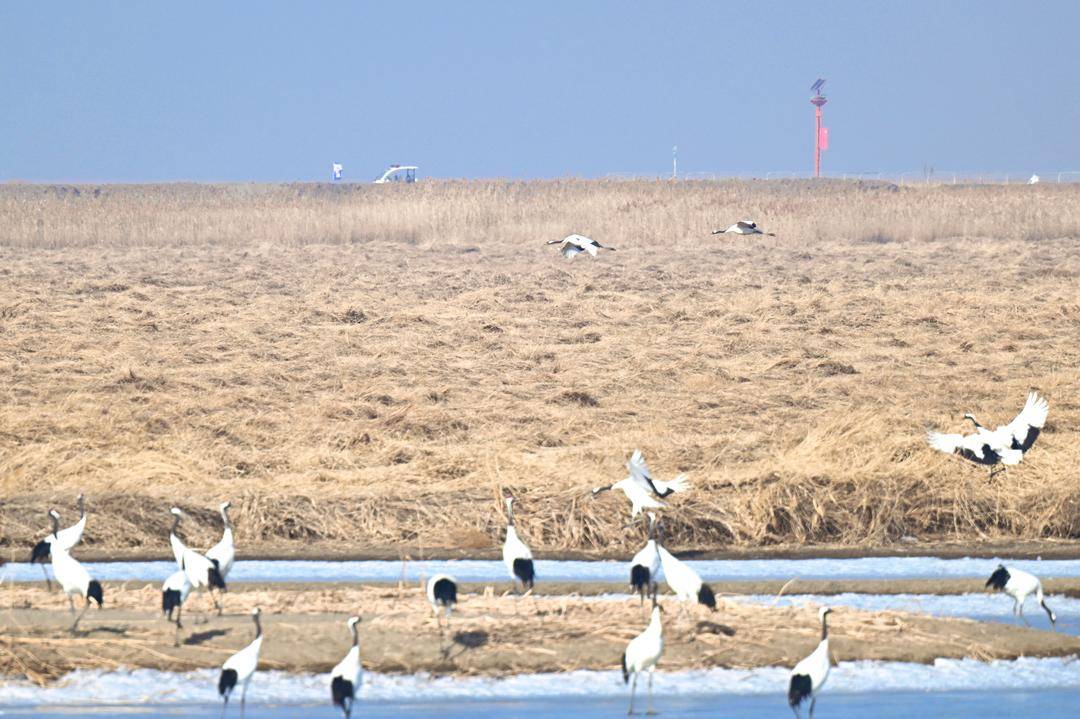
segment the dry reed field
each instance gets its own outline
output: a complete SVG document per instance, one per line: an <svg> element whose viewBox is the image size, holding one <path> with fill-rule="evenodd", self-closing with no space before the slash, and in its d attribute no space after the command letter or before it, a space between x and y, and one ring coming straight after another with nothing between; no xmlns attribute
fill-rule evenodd
<svg viewBox="0 0 1080 719"><path fill-rule="evenodd" d="M669 546L682 550L832 542L860 547L900 540L1080 539L1080 395L1080 186L915 187L839 182L563 182L427 182L409 186L312 185L0 186L0 540L5 558L24 559L55 505L70 524L77 492L87 493L90 519L81 552L142 550L167 557L168 508L178 504L194 516L182 529L189 544L207 547L220 534L215 505L231 498L240 553L401 550L414 554L457 549L476 554L502 541L501 488L516 493L519 531L535 550L622 554L641 543L643 528L626 529L629 504L612 492L591 499L589 488L621 479L629 452L639 446L658 478L688 473L694 491L672 498L666 520ZM924 426L960 432L967 409L989 424L1004 423L1018 412L1030 387L1047 394L1051 409L1046 429L1022 464L988 482L986 469L928 449ZM567 263L543 242L574 231L618 249ZM712 237L709 231L747 216L777 237Z"/></svg>

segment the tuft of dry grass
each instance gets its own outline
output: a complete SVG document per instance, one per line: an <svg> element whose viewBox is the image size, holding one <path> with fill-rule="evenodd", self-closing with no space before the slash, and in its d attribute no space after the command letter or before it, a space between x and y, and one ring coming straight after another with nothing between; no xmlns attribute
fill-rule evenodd
<svg viewBox="0 0 1080 719"><path fill-rule="evenodd" d="M858 182L566 182L429 182L410 187L302 185L0 186L0 545L16 558L44 531L50 505L73 520L75 493L87 492L91 514L85 542L99 549L145 548L167 554L168 508L176 503L194 516L184 527L192 544L206 547L218 533L216 503L232 498L239 545L251 555L268 546L408 547L408 552L496 543L501 536L500 488L517 494L520 530L535 549L621 553L638 544L619 496L588 497L589 487L621 479L629 452L640 446L659 478L688 472L695 491L673 499L666 521L670 545L684 548L830 542L856 545L901 539L1080 538L1080 492L1072 478L1078 462L1080 335L1080 189L1072 186L907 187ZM927 449L924 425L959 431L965 409L987 422L1009 420L1033 386L1051 398L1050 423L1023 464L989 483L984 470ZM619 251L568 263L542 242L574 231L590 235ZM713 238L708 231L742 217L757 219L775 238Z"/></svg>

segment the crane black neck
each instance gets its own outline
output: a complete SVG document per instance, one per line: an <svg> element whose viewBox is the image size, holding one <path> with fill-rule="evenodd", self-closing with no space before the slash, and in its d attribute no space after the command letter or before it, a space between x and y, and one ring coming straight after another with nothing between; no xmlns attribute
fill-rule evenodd
<svg viewBox="0 0 1080 719"><path fill-rule="evenodd" d="M175 514L173 524L170 533L175 535L177 531L181 518L180 514Z"/></svg>
<svg viewBox="0 0 1080 719"><path fill-rule="evenodd" d="M358 646L359 642L357 625L355 622L352 626L353 640L353 646Z"/></svg>
<svg viewBox="0 0 1080 719"><path fill-rule="evenodd" d="M85 517L86 514L84 496L80 494L77 499L77 503L80 514L80 518Z"/></svg>
<svg viewBox="0 0 1080 719"><path fill-rule="evenodd" d="M261 636L262 632L260 618L260 614L256 612L253 616L253 620L256 628L255 639L257 639Z"/></svg>
<svg viewBox="0 0 1080 719"><path fill-rule="evenodd" d="M822 616L822 632L821 639L825 641L828 637L827 614Z"/></svg>
<svg viewBox="0 0 1080 719"><path fill-rule="evenodd" d="M59 528L59 521L56 515L50 512L50 519L53 531L52 533L55 538L58 534Z"/></svg>

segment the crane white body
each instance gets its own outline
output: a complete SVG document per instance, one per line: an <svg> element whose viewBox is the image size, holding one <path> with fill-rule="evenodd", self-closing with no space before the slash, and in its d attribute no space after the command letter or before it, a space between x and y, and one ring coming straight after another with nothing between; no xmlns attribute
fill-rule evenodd
<svg viewBox="0 0 1080 719"><path fill-rule="evenodd" d="M985 586L1004 592L1014 600L1013 614L1021 619L1025 624L1029 624L1023 613L1023 606L1028 596L1034 595L1039 606L1047 613L1052 626L1056 626L1056 615L1045 603L1044 592L1040 581L1035 575L1017 568L1000 565L987 581Z"/></svg>
<svg viewBox="0 0 1080 719"><path fill-rule="evenodd" d="M691 567L675 557L662 546L658 545L657 548L665 580L680 601L687 602L698 602L715 611L716 606L715 594L709 585L705 584L699 575Z"/></svg>
<svg viewBox="0 0 1080 719"><path fill-rule="evenodd" d="M263 637L260 621L260 611L257 607L252 610L252 616L256 630L256 635L251 643L233 655L223 664L218 686L219 694L224 700L223 715L230 697L237 684L242 687L241 702L241 710L242 714L246 698L246 691L251 679L257 668Z"/></svg>
<svg viewBox="0 0 1080 719"><path fill-rule="evenodd" d="M653 714L652 695L653 675L657 664L663 653L664 646L661 614L662 608L654 602L650 620L646 629L629 643L622 658L622 667L624 683L630 682L631 674L633 679L631 686L629 714L634 714L634 701L638 675L643 672L648 672L648 687L647 714Z"/></svg>
<svg viewBox="0 0 1080 719"><path fill-rule="evenodd" d="M226 579L235 561L235 545L232 525L227 513L230 506L230 502L223 502L219 508L223 523L223 534L221 540L206 552L206 557L212 561L216 561L218 570L221 575L222 579Z"/></svg>
<svg viewBox="0 0 1080 719"><path fill-rule="evenodd" d="M822 638L813 652L795 665L791 673L788 696L789 704L797 718L799 714L798 709L805 700L810 699L808 716L812 719L817 696L826 682L830 668L830 664L827 616L832 610L823 606L819 611L819 618L822 628Z"/></svg>
<svg viewBox="0 0 1080 719"><path fill-rule="evenodd" d="M990 476L995 475L994 465L1014 466L1020 463L1025 453L1031 448L1045 424L1049 408L1048 401L1034 391L1029 393L1025 406L1012 421L993 430L983 426L969 412L963 416L975 425L974 434L945 433L929 430L927 434L927 442L934 449L951 454L956 454L970 461L991 467Z"/></svg>
<svg viewBox="0 0 1080 719"><path fill-rule="evenodd" d="M344 657L333 669L330 675L330 683L332 702L341 709L345 718L349 719L355 699L361 688L363 673L361 662L358 632L357 626L360 621L360 616L353 616L346 623L352 634L353 644Z"/></svg>
<svg viewBox="0 0 1080 719"><path fill-rule="evenodd" d="M68 596L71 613L75 615L74 596L79 596L85 598L85 604L82 611L77 615L71 628L72 633L76 630L77 626L93 600L97 602L99 609L103 604L103 591L100 583L92 579L88 571L64 549L59 545L54 545L51 554L54 575L62 590Z"/></svg>

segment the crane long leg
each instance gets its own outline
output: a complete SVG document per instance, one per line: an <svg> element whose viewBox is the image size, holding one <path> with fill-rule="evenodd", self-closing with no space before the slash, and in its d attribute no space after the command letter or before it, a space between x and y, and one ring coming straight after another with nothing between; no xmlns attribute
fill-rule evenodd
<svg viewBox="0 0 1080 719"><path fill-rule="evenodd" d="M813 719L813 714L815 706L816 701L816 697L812 697L811 702L809 708L808 719Z"/></svg>
<svg viewBox="0 0 1080 719"><path fill-rule="evenodd" d="M221 715L222 719L225 717L228 704L229 694L227 692L224 696L223 706Z"/></svg>
<svg viewBox="0 0 1080 719"><path fill-rule="evenodd" d="M654 672L650 668L648 679L647 709L647 715L653 715L656 713L653 708L653 676Z"/></svg>
<svg viewBox="0 0 1080 719"><path fill-rule="evenodd" d="M69 602L70 612L73 616L76 612L75 608L72 595L69 594L68 596Z"/></svg>
<svg viewBox="0 0 1080 719"><path fill-rule="evenodd" d="M247 682L245 682L242 689L241 702L241 718L243 718L245 712L246 702L246 694Z"/></svg>
<svg viewBox="0 0 1080 719"><path fill-rule="evenodd" d="M78 615L75 620L72 626L71 631L74 633L76 630L78 624L90 606L90 601L87 597L86 603L82 611Z"/></svg>
<svg viewBox="0 0 1080 719"><path fill-rule="evenodd" d="M634 698L636 690L637 672L635 672L632 680L631 687L630 704L628 712L628 716L634 714Z"/></svg>
<svg viewBox="0 0 1080 719"><path fill-rule="evenodd" d="M1026 626L1030 627L1030 624L1026 618L1023 613L1023 602L1018 603L1019 609L1019 616L1023 621Z"/></svg>
<svg viewBox="0 0 1080 719"><path fill-rule="evenodd" d="M40 566L47 583L47 590L51 592L52 588L51 580L49 576L43 561Z"/></svg>

